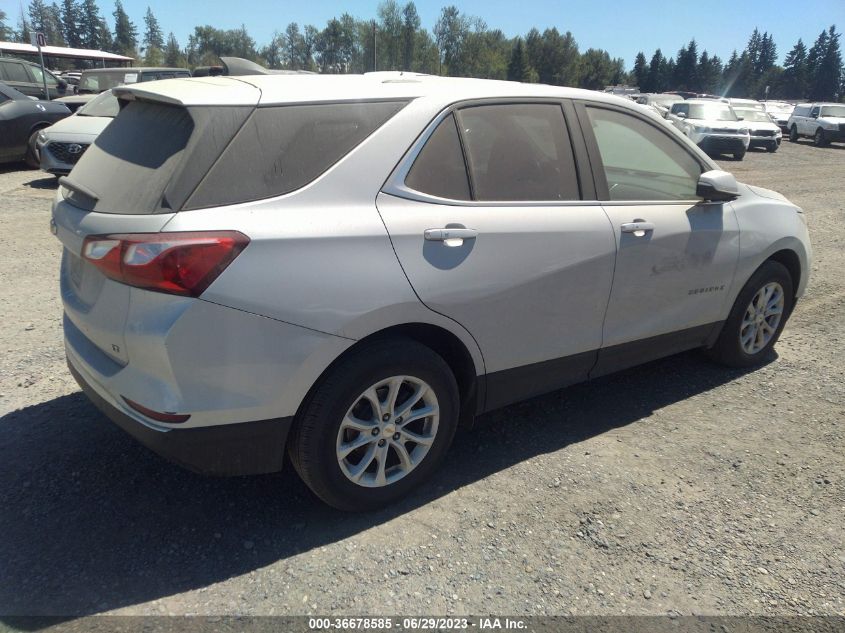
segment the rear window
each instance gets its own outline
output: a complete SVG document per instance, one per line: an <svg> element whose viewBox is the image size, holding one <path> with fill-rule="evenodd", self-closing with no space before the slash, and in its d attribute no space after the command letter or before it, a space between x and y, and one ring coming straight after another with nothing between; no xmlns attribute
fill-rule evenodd
<svg viewBox="0 0 845 633"><path fill-rule="evenodd" d="M190 198L184 208L193 209L232 204L278 196L298 189L314 180L357 146L405 105L405 101L298 105L257 108Z"/></svg>
<svg viewBox="0 0 845 633"><path fill-rule="evenodd" d="M184 108L135 101L128 104L114 121L97 138L66 180L71 190L67 198L72 203L92 211L112 213L152 213L160 210L163 191L170 180L194 131L194 124L189 112Z"/></svg>
<svg viewBox="0 0 845 633"><path fill-rule="evenodd" d="M115 119L97 138L63 182L63 193L68 201L81 208L103 213L148 214L226 205L281 195L302 187L324 172L404 106L406 102L390 102L284 106L271 108L200 106L187 108L135 100L126 104Z"/></svg>

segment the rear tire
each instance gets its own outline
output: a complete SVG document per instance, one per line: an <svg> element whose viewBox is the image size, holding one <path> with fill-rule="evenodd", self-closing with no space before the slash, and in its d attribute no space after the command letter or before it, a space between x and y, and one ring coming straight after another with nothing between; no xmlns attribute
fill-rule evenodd
<svg viewBox="0 0 845 633"><path fill-rule="evenodd" d="M777 262L769 260L759 267L740 292L715 344L707 353L710 358L722 364L732 367L750 367L762 364L768 360L794 305L794 292L792 279L786 267Z"/></svg>
<svg viewBox="0 0 845 633"><path fill-rule="evenodd" d="M37 136L41 129L33 131L28 141L25 159L26 164L31 168L36 169L40 168L40 156L36 144L37 140Z"/></svg>
<svg viewBox="0 0 845 633"><path fill-rule="evenodd" d="M798 142L799 136L797 130L797 128L794 124L790 129L789 134L789 138L790 142Z"/></svg>
<svg viewBox="0 0 845 633"><path fill-rule="evenodd" d="M402 338L379 341L355 351L329 371L311 393L298 414L288 444L288 452L295 469L308 487L327 504L344 511L374 510L399 500L432 475L441 463L454 437L459 417L459 392L454 376L445 361L428 347L409 339Z"/></svg>

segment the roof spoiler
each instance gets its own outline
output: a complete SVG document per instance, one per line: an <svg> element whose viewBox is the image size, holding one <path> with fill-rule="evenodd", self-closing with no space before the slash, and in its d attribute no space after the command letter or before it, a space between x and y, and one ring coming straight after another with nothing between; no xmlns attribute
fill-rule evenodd
<svg viewBox="0 0 845 633"><path fill-rule="evenodd" d="M131 84L116 87L112 89L112 93L121 100L126 101L141 100L183 107L208 105L223 106L257 106L261 96L261 90L246 82L233 77L204 77L200 78L176 78L164 80Z"/></svg>

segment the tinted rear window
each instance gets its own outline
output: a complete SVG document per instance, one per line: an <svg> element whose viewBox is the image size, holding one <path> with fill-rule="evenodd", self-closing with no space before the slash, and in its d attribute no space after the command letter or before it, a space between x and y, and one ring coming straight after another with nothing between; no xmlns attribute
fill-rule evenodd
<svg viewBox="0 0 845 633"><path fill-rule="evenodd" d="M573 154L561 106L552 104L510 104L469 107L461 110L459 118L467 151L477 200L504 201L539 201L578 200L580 196Z"/></svg>
<svg viewBox="0 0 845 633"><path fill-rule="evenodd" d="M441 122L417 157L405 180L405 184L412 189L435 196L456 200L470 200L470 192L466 168L454 116L450 115Z"/></svg>
<svg viewBox="0 0 845 633"><path fill-rule="evenodd" d="M347 154L406 105L402 102L384 102L295 105L257 108L187 202L184 209L193 209L232 204L278 196L300 188L314 180Z"/></svg>
<svg viewBox="0 0 845 633"><path fill-rule="evenodd" d="M72 204L95 212L126 214L146 214L171 211L179 209L252 111L251 107L205 107L187 108L133 100L125 105L113 122L101 133L80 160L66 180L70 193L64 194Z"/></svg>

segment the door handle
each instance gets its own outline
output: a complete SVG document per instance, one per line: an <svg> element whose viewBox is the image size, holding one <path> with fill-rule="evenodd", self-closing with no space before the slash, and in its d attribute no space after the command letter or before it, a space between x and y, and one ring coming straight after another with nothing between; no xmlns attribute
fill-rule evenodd
<svg viewBox="0 0 845 633"><path fill-rule="evenodd" d="M462 245L464 239L475 239L478 235L478 230L466 228L437 228L435 229L426 229L424 232L424 238L428 241L439 241L443 242L448 246L458 246Z"/></svg>
<svg viewBox="0 0 845 633"><path fill-rule="evenodd" d="M655 227L654 223L641 220L636 220L633 222L621 224L621 231L624 233L633 233L639 237L643 236L647 231L653 231Z"/></svg>

